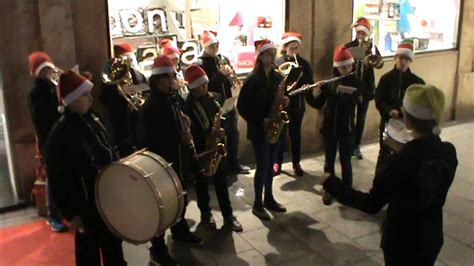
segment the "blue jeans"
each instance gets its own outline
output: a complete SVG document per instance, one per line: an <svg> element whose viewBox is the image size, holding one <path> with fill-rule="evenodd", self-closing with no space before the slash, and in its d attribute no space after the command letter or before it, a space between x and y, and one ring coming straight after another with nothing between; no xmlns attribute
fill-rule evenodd
<svg viewBox="0 0 474 266"><path fill-rule="evenodd" d="M269 200L273 198L272 188L273 178L273 165L276 158L277 144L271 144L267 141L256 141L252 140L252 146L254 151L256 162L256 170L254 180L255 200L255 204L262 204L262 193L265 192L265 198Z"/></svg>
<svg viewBox="0 0 474 266"><path fill-rule="evenodd" d="M344 184L348 187L352 187L352 181L353 177L352 172L351 158L353 150L353 137L351 136L338 137L330 136L323 136L324 145L325 149L325 157L324 172L327 173L335 174L335 162L337 151L339 145L339 156L341 165L342 173L342 179Z"/></svg>

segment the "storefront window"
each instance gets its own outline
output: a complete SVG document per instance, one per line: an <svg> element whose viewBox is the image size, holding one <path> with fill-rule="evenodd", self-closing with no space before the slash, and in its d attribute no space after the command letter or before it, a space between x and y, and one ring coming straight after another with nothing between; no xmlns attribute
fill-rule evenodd
<svg viewBox="0 0 474 266"><path fill-rule="evenodd" d="M373 35L374 42L384 56L393 55L400 41L406 38L413 38L416 52L441 50L457 48L458 27L460 7L460 0L358 0L354 0L354 11L353 13L354 21L359 17L363 16L370 20L371 24L374 26ZM352 36L355 38L355 31Z"/></svg>
<svg viewBox="0 0 474 266"><path fill-rule="evenodd" d="M137 57L140 69L146 76L150 75L153 60L159 53L159 43L164 38L171 38L183 52L180 62L184 66L195 63L202 51L199 39L204 30L217 31L220 42L220 53L229 57L237 73L247 73L253 69L255 53L253 43L254 41L265 37L277 42L284 31L285 0L262 0L258 1L244 0L231 2L223 0L108 0L109 11L110 33L113 44L128 42L137 47Z"/></svg>

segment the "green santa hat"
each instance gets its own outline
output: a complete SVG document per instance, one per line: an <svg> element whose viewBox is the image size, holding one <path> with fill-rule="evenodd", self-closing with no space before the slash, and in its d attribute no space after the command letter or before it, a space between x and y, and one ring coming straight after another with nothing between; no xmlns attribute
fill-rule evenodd
<svg viewBox="0 0 474 266"><path fill-rule="evenodd" d="M399 44L395 54L398 55L403 55L409 57L412 61L414 57L414 48L413 39L405 39Z"/></svg>
<svg viewBox="0 0 474 266"><path fill-rule="evenodd" d="M443 92L439 89L432 85L413 84L407 88L403 101L403 107L406 112L412 116L418 119L425 120L435 120L438 124L441 119L445 105L445 97ZM439 126L433 129L433 134L439 134L440 132Z"/></svg>

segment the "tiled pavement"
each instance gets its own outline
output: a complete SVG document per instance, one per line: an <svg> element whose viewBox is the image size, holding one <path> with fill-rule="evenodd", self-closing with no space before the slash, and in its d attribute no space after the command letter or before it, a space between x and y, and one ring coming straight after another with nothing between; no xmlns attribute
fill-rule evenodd
<svg viewBox="0 0 474 266"><path fill-rule="evenodd" d="M207 242L202 247L194 248L176 244L167 236L170 250L182 265L345 265L383 265L383 256L379 247L381 222L384 215L383 211L374 217L337 204L328 207L322 204L318 185L322 170L323 156L312 156L303 160L302 164L307 173L303 178L293 178L290 173L276 177L274 184L276 198L288 208L288 213L275 215L271 222L262 222L251 214L251 205L253 198L253 175L241 175L231 187L231 199L236 215L244 226L244 232L239 234L207 229L199 225L199 212L194 200L190 203L186 217L193 230ZM442 134L443 139L453 142L457 148L459 165L455 180L448 195L444 213L444 225L445 243L438 259L437 265L474 265L474 177L471 173L474 169L474 141L470 132L474 132L474 123L466 123L445 128ZM378 148L378 144L369 144L362 149L366 159L359 161L353 161L354 171L354 187L364 190L370 189ZM29 222L38 219L34 208L0 215L0 228ZM126 258L130 265L147 265L148 261L147 245L136 246L124 243ZM219 226L223 223L214 198L211 203L215 210L214 215ZM291 164L285 164L283 170L291 169Z"/></svg>

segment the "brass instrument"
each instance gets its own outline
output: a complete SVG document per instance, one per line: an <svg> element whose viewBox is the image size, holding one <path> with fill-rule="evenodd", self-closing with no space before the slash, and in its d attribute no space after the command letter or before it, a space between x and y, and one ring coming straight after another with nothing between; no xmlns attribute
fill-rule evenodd
<svg viewBox="0 0 474 266"><path fill-rule="evenodd" d="M203 175L208 176L214 176L218 168L222 158L226 156L227 152L225 144L221 142L222 139L221 134L222 130L221 125L222 114L222 110L219 110L214 117L212 128L210 133L206 139L206 146L208 150L202 154L198 155L204 167Z"/></svg>
<svg viewBox="0 0 474 266"><path fill-rule="evenodd" d="M133 81L131 73L131 63L130 59L124 56L125 57L117 57L113 58L106 62L103 69L102 76L102 80L105 84L110 85L116 85L119 92L124 98L128 102L129 108L135 111L138 111L145 101L145 97L143 96L141 92L129 91L125 91L125 88L133 85Z"/></svg>
<svg viewBox="0 0 474 266"><path fill-rule="evenodd" d="M287 77L284 78L282 82L279 86L278 91L273 102L272 108L268 117L264 121L264 127L266 138L270 143L276 143L285 125L289 123L290 119L288 114L284 109L283 102L284 93L293 89L302 77L302 72L296 81L286 88L286 81Z"/></svg>
<svg viewBox="0 0 474 266"><path fill-rule="evenodd" d="M288 76L291 71L292 68L296 68L299 67L299 63L298 62L297 57L298 56L294 55L295 62L292 62L288 61L283 63L279 66L278 67L278 72L280 72L283 76L284 77Z"/></svg>
<svg viewBox="0 0 474 266"><path fill-rule="evenodd" d="M342 79L349 76L354 75L358 72L354 71L348 74L334 77L319 81L315 83L311 84L306 84L299 88L289 92L288 95L291 96L292 96L304 93L316 87L322 86L322 85L334 82Z"/></svg>
<svg viewBox="0 0 474 266"><path fill-rule="evenodd" d="M371 46L370 53L365 56L363 60L357 60L359 61L357 65L359 68L359 64L361 63L365 66L367 67L378 68L378 69L382 67L383 66L382 61L383 61L382 56L377 54L374 42L374 40L372 39L368 41L366 40L360 40L359 38L359 47L360 47L364 46L368 51Z"/></svg>
<svg viewBox="0 0 474 266"><path fill-rule="evenodd" d="M239 79L235 71L231 65L224 60L219 56L219 62L218 62L220 71L221 70L227 68L230 70L230 75L227 77L232 85L232 89L240 90L243 84L242 83Z"/></svg>
<svg viewBox="0 0 474 266"><path fill-rule="evenodd" d="M49 81L55 85L56 86L58 86L61 74L65 72L61 69L55 66L52 70L51 74L48 77Z"/></svg>

